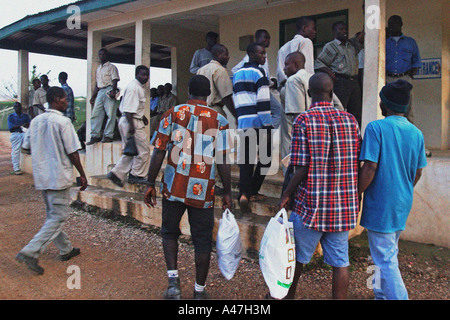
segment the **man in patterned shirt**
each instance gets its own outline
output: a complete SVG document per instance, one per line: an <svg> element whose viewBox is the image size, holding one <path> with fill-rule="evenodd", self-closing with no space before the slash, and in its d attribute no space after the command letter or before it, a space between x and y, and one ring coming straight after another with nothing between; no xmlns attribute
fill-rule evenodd
<svg viewBox="0 0 450 320"><path fill-rule="evenodd" d="M228 135L228 121L216 111L207 106L206 99L210 92L210 84L208 79L201 75L195 75L189 82L189 100L184 104L173 107L163 114L159 127L152 140L154 147L148 177L148 187L144 200L148 207L153 207L156 203L155 181L164 159L167 150L169 154L162 182L161 192L163 197L162 202L162 229L163 247L168 271L169 285L164 295L165 299L181 299L181 293L177 267L178 238L181 233L179 227L180 221L187 208L190 228L195 251L196 279L194 291L194 299L207 299L208 295L204 289L209 267L212 244L212 232L214 224L214 206L215 162L217 158L217 167L225 192L223 199L223 209L231 207L231 182L230 165L226 158L231 150L231 141Z"/></svg>
<svg viewBox="0 0 450 320"><path fill-rule="evenodd" d="M296 267L293 283L286 298L294 298L297 285L304 264L309 262L320 240L324 253L324 262L333 267L333 282L332 291L334 299L345 299L347 294L349 279L348 238L348 231L355 228L359 209L358 196L358 158L361 140L357 122L353 115L346 112L337 110L332 104L333 84L332 79L325 73L319 73L310 78L308 91L312 98L310 109L297 117L294 122L291 152L291 165L295 167L295 173L282 196L280 205L284 207L288 204L291 194L296 191L294 210L289 219L294 223L296 246Z"/></svg>

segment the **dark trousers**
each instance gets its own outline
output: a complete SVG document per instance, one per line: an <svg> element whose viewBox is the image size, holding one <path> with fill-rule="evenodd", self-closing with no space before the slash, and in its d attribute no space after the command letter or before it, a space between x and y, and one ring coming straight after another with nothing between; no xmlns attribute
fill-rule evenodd
<svg viewBox="0 0 450 320"><path fill-rule="evenodd" d="M264 171L269 169L271 165L272 151L272 135L271 131L272 127L267 127L262 129L251 129L243 131L243 136L240 137L240 155L239 159L240 177L240 194L249 197L258 193L262 185L265 178L265 173Z"/></svg>
<svg viewBox="0 0 450 320"><path fill-rule="evenodd" d="M334 85L334 92L341 102L345 110L355 116L355 117L358 122L359 126L361 126L362 110L362 101L361 90L357 75L354 77L344 77L336 74L336 82Z"/></svg>

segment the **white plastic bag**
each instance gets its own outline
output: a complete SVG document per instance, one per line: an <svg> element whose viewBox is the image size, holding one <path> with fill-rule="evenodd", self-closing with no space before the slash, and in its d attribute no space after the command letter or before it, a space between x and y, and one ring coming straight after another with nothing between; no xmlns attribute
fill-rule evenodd
<svg viewBox="0 0 450 320"><path fill-rule="evenodd" d="M293 232L293 223L288 221L288 215L284 208L279 211L275 217L272 217L267 226L260 245L259 256L259 264L266 283L269 288L271 296L276 299L281 299L286 296L292 283L295 270L295 244Z"/></svg>
<svg viewBox="0 0 450 320"><path fill-rule="evenodd" d="M226 209L223 214L222 218L219 222L219 227L216 239L216 247L217 251L219 268L224 277L228 280L232 278L239 265L242 255L242 244L238 225L234 216L229 209Z"/></svg>

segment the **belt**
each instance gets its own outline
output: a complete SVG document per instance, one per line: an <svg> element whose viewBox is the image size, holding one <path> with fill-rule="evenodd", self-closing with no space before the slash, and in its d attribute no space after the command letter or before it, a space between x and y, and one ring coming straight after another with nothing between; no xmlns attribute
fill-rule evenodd
<svg viewBox="0 0 450 320"><path fill-rule="evenodd" d="M387 73L388 76L391 77L395 78L400 77L407 75L409 75L409 72L404 72L402 73Z"/></svg>
<svg viewBox="0 0 450 320"><path fill-rule="evenodd" d="M353 80L357 80L356 76L351 76L343 74L335 74L335 76L340 77L353 81Z"/></svg>

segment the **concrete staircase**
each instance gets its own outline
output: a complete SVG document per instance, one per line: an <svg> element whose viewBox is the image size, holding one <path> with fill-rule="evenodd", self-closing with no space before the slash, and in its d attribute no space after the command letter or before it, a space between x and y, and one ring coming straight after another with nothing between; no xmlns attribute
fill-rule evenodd
<svg viewBox="0 0 450 320"><path fill-rule="evenodd" d="M82 205L105 210L114 215L130 217L142 223L158 227L161 227L161 196L157 183L157 205L153 208L147 207L142 200L147 187L142 184L130 184L125 182L123 188L117 186L103 175L90 177L90 186L81 193L77 187L72 189L72 200ZM272 216L278 212L278 202L280 197L283 180L281 169L276 175L267 176L259 193L266 194L267 200L250 202L250 213L242 213L239 209L238 197L239 185L239 169L237 165L232 165L232 187L233 207L232 211L238 223L244 250L243 255L248 258L257 259L259 246L267 224ZM215 224L213 235L215 239L222 213L222 198L219 194L215 199ZM190 235L189 225L186 213L180 224L180 229L184 235ZM159 181L164 169L163 167L157 180Z"/></svg>

